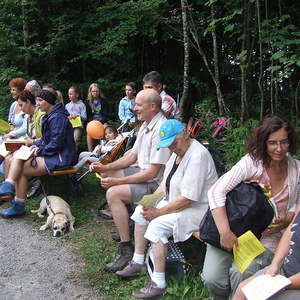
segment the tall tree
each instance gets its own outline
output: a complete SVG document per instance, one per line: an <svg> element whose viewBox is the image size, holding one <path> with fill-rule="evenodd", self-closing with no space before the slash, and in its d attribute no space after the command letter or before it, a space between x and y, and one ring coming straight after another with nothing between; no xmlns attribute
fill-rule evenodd
<svg viewBox="0 0 300 300"><path fill-rule="evenodd" d="M189 44L188 28L187 11L188 4L187 0L181 0L182 16L183 39L184 51L184 60L183 81L183 91L182 96L180 102L180 108L182 112L184 110L183 109L186 105L187 100L188 102L189 81L189 69L190 57L189 53L190 49Z"/></svg>

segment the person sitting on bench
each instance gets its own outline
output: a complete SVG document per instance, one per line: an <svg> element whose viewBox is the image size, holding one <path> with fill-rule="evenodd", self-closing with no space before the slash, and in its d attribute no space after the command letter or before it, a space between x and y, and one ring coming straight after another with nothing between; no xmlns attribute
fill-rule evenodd
<svg viewBox="0 0 300 300"><path fill-rule="evenodd" d="M179 120L171 119L166 121L162 125L159 132L160 138L159 149L168 147L173 153L166 165L162 183L155 193L164 192L163 199L154 207L149 206L144 207L140 205L136 208L131 218L135 223L135 249L132 261L121 271L115 273L122 278L131 278L137 276L146 266L144 262L144 254L147 243L150 241L153 252L154 270L151 280L145 287L133 293L134 296L139 299L146 299L160 296L164 293L166 288L165 273L165 265L168 247L167 244L170 237L174 237L174 242L183 242L190 238L194 231L198 231L201 220L208 208L208 200L207 193L209 189L217 180L217 174L213 160L208 150L197 141L189 137L185 131L185 127Z"/></svg>
<svg viewBox="0 0 300 300"><path fill-rule="evenodd" d="M79 170L84 167L87 163L90 163L100 161L103 156L108 152L112 150L115 145L116 147L116 145L120 139L118 136L118 132L116 128L114 126L108 125L105 128L104 135L105 133L105 139L101 139L99 143L94 149L92 152L87 152L85 151L80 153L79 156L77 164L72 167L78 170Z"/></svg>
<svg viewBox="0 0 300 300"><path fill-rule="evenodd" d="M26 195L28 181L28 177L33 176L40 176L49 174L54 170L68 166L73 165L76 159L75 144L73 134L73 130L68 118L68 113L61 103L55 105L56 95L47 90L42 90L36 98L37 103L41 110L47 114L43 117L42 128L42 138L37 140L33 144L34 151L32 156L26 161L15 158L13 158L10 167L7 178L0 185L0 199L11 199L11 207L0 211L0 216L5 217L11 217L23 215L25 212L24 200Z"/></svg>
<svg viewBox="0 0 300 300"><path fill-rule="evenodd" d="M115 272L124 268L131 259L134 251L130 240L129 221L129 215L126 205L133 204L141 199L144 195L153 193L157 188L161 181L164 167L170 156L170 151L166 148L157 151L157 146L159 142L159 129L162 123L166 120L161 111L161 98L157 92L151 89L147 89L139 92L136 98L134 109L139 121L144 121L138 133L137 138L133 147L126 155L111 163L104 165L98 162L90 164L90 170L102 173L101 186L107 189L106 198L112 213L121 241L118 248L118 252L114 260L105 266L105 271ZM131 165L138 163L138 168Z"/></svg>
<svg viewBox="0 0 300 300"><path fill-rule="evenodd" d="M260 275L266 274L268 275L275 276L278 274L283 275L288 278L291 282L285 289L277 293L268 299L273 300L289 300L300 299L300 267L299 263L300 255L300 226L299 228L300 220L300 215L299 210L293 222L289 226L282 236L277 248L271 264L263 269L259 271L253 276L252 276L240 283L232 300L247 300L243 292L242 288L246 285L252 280Z"/></svg>

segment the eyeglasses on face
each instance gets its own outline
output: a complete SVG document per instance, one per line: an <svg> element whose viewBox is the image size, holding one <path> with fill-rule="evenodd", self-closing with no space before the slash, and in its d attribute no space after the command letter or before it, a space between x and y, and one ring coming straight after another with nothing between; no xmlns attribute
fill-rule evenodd
<svg viewBox="0 0 300 300"><path fill-rule="evenodd" d="M268 140L267 142L268 146L275 147L279 146L280 145L281 147L285 147L289 146L289 140L287 139L285 139L280 141Z"/></svg>

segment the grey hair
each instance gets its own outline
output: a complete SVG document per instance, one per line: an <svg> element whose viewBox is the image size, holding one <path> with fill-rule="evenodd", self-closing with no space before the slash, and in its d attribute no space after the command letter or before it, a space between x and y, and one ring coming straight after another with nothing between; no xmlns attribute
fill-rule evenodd
<svg viewBox="0 0 300 300"><path fill-rule="evenodd" d="M184 129L183 131L177 134L176 137L177 138L182 138L186 140L188 140L190 138L189 133L188 135Z"/></svg>
<svg viewBox="0 0 300 300"><path fill-rule="evenodd" d="M26 84L25 89L28 89L29 88L31 92L35 95L34 96L38 95L41 91L41 88L39 84L36 80L32 80L30 81Z"/></svg>

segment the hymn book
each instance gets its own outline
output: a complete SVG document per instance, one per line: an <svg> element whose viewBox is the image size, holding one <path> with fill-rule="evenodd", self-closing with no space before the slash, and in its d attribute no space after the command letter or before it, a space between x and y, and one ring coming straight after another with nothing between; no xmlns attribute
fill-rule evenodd
<svg viewBox="0 0 300 300"><path fill-rule="evenodd" d="M243 291L248 300L265 300L275 294L279 291L283 289L290 284L292 284L290 280L284 276L278 274L278 275L273 276L264 274L256 277L243 287L242 288Z"/></svg>
<svg viewBox="0 0 300 300"><path fill-rule="evenodd" d="M17 150L27 143L26 142L25 140L11 139L7 139L9 140L4 141L5 146L7 151L9 151L13 152Z"/></svg>
<svg viewBox="0 0 300 300"><path fill-rule="evenodd" d="M27 160L31 157L35 150L35 148L29 147L23 145L19 150L14 153L14 158L20 159L23 160Z"/></svg>
<svg viewBox="0 0 300 300"><path fill-rule="evenodd" d="M163 192L160 193L144 195L142 199L138 202L136 203L140 205L141 205L145 207L156 207L156 206L161 199L163 198L164 194Z"/></svg>

